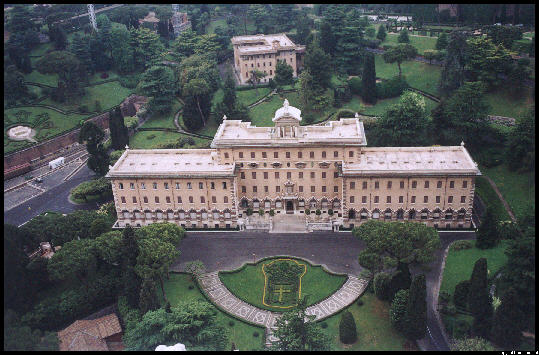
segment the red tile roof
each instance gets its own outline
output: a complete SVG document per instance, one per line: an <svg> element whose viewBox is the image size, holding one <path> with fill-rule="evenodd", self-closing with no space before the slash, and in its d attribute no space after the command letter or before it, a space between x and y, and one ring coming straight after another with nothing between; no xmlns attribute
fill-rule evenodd
<svg viewBox="0 0 539 355"><path fill-rule="evenodd" d="M122 331L118 318L115 314L109 314L109 315L93 320L78 320L57 334L60 341L60 351L88 351L92 350L97 351L107 351L108 347L104 339L115 334L121 333Z"/></svg>

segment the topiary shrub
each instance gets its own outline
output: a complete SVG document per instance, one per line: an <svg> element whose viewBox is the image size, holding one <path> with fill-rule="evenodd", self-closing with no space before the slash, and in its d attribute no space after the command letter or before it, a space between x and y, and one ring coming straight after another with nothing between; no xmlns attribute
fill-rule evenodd
<svg viewBox="0 0 539 355"><path fill-rule="evenodd" d="M324 322L322 323L321 324L321 328L326 329L328 326L329 325L325 322Z"/></svg>
<svg viewBox="0 0 539 355"><path fill-rule="evenodd" d="M339 325L339 331L340 341L344 344L350 344L354 343L357 339L357 333L355 321L353 316L351 312L345 311L342 316Z"/></svg>
<svg viewBox="0 0 539 355"><path fill-rule="evenodd" d="M269 211L269 215L273 217L275 215L275 211L272 209Z"/></svg>
<svg viewBox="0 0 539 355"><path fill-rule="evenodd" d="M459 240L454 243L452 247L453 247L454 250L462 250L469 249L473 247L473 242L469 240Z"/></svg>
<svg viewBox="0 0 539 355"><path fill-rule="evenodd" d="M374 280L374 293L378 299L386 301L390 301L391 291L391 280L392 278L390 274L386 272L380 272L375 275Z"/></svg>
<svg viewBox="0 0 539 355"><path fill-rule="evenodd" d="M455 305L456 306L460 308L466 309L467 307L469 290L470 286L470 282L469 280L465 280L460 282L455 286L455 290L453 296L453 301Z"/></svg>
<svg viewBox="0 0 539 355"><path fill-rule="evenodd" d="M308 209L305 209L305 213L306 215L310 215L311 212L310 209L306 208Z"/></svg>
<svg viewBox="0 0 539 355"><path fill-rule="evenodd" d="M250 216L253 214L253 209L249 207L246 211L246 213L249 217Z"/></svg>
<svg viewBox="0 0 539 355"><path fill-rule="evenodd" d="M260 208L258 212L259 216L263 216L264 215L264 211L261 207L261 210Z"/></svg>
<svg viewBox="0 0 539 355"><path fill-rule="evenodd" d="M234 326L235 322L234 324L234 321L230 320L228 323L228 324L230 327Z"/></svg>
<svg viewBox="0 0 539 355"><path fill-rule="evenodd" d="M331 209L330 210L329 208L328 213L331 217L334 213L335 212Z"/></svg>
<svg viewBox="0 0 539 355"><path fill-rule="evenodd" d="M319 216L321 215L321 210L319 209L316 210L316 215Z"/></svg>
<svg viewBox="0 0 539 355"><path fill-rule="evenodd" d="M356 303L357 303L358 306L361 306L365 303L361 300L363 299L358 299Z"/></svg>
<svg viewBox="0 0 539 355"><path fill-rule="evenodd" d="M188 288L189 290L193 290L194 288L194 286L193 285L189 285Z"/></svg>
<svg viewBox="0 0 539 355"><path fill-rule="evenodd" d="M259 337L259 333L255 331L254 333L253 331L253 337Z"/></svg>

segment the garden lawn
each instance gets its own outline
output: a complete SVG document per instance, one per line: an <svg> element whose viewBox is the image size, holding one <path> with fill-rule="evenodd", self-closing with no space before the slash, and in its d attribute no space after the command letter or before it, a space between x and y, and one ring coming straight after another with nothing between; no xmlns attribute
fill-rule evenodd
<svg viewBox="0 0 539 355"><path fill-rule="evenodd" d="M120 76L115 72L111 71L107 71L108 77L106 78L101 78L102 72L97 72L90 76L89 77L89 83L92 84L98 83L107 80L116 79Z"/></svg>
<svg viewBox="0 0 539 355"><path fill-rule="evenodd" d="M358 340L354 344L348 345L342 344L339 339L339 323L341 319L342 312L332 316L321 322L329 324L327 328L322 330L331 337L331 350L336 351L341 351L345 350L354 351L393 351L412 350L404 345L407 343L407 339L391 326L389 315L390 304L376 298L374 294L366 292L360 297L364 303L361 307L354 303L344 310L350 311L354 317L358 336ZM417 350L414 345L414 350Z"/></svg>
<svg viewBox="0 0 539 355"><path fill-rule="evenodd" d="M492 208L497 220L509 220L510 218L501 201L498 196L485 177L477 177L476 182L476 192L484 203L488 206ZM484 168L482 167L480 169L484 174Z"/></svg>
<svg viewBox="0 0 539 355"><path fill-rule="evenodd" d="M422 37L411 35L409 35L410 40L410 44L416 48L419 55L423 55L424 50L430 50L435 49L435 45L438 37ZM397 41L399 34L388 34L384 42L382 42L380 46L386 45L390 45L395 46L399 44Z"/></svg>
<svg viewBox="0 0 539 355"><path fill-rule="evenodd" d="M49 49L53 49L53 42L49 42L47 43L43 43L39 44L34 48L32 50L29 54L29 56L33 57L36 56L42 56L46 54Z"/></svg>
<svg viewBox="0 0 539 355"><path fill-rule="evenodd" d="M57 87L58 79L58 74L41 74L38 70L34 68L32 72L28 74L24 74L24 81L26 82L37 83L46 85L54 87Z"/></svg>
<svg viewBox="0 0 539 355"><path fill-rule="evenodd" d="M530 89L526 89L523 94L515 98L510 95L503 88L495 91L485 94L485 101L490 107L489 114L494 115L517 118L526 113L534 102Z"/></svg>
<svg viewBox="0 0 539 355"><path fill-rule="evenodd" d="M264 291L264 286L265 280L262 270L262 264L268 264L277 258L273 258L257 263L256 265L248 264L241 271L232 273L224 272L220 272L219 276L224 285L235 295L239 298L250 304L260 308L280 312L287 310L274 307L265 306L262 302ZM345 275L331 275L320 266L313 266L304 260L291 258L307 266L307 270L301 281L301 298L309 294L308 305L311 305L321 301L335 292L343 285L347 278Z"/></svg>
<svg viewBox="0 0 539 355"><path fill-rule="evenodd" d="M268 94L272 91L272 89L268 87L258 88L258 95L256 91L257 90L251 89L253 90L246 90L236 91L237 100L247 106L252 104Z"/></svg>
<svg viewBox="0 0 539 355"><path fill-rule="evenodd" d="M432 65L420 62L412 61L406 61L401 64L402 75L406 77L406 80L411 87L415 88L434 95L439 96L438 86L440 81L441 67L436 65ZM377 54L375 57L375 64L376 76L380 78L390 79L398 74L398 67L396 63L390 64L384 62L382 55Z"/></svg>
<svg viewBox="0 0 539 355"><path fill-rule="evenodd" d="M388 98L390 99L377 100L377 103L373 106L369 106L363 105L361 108L360 105L363 102L359 96L354 95L352 99L341 107L341 109L349 109L355 112L368 115L374 115L381 116L388 110L390 106L397 104L399 101L400 97ZM423 97L425 101L425 109L428 114L436 107L438 103L430 99Z"/></svg>
<svg viewBox="0 0 539 355"><path fill-rule="evenodd" d="M176 129L176 126L174 124L174 117L176 113L182 108L182 105L176 98L173 102L172 107L169 113L159 115L155 114L153 115L145 121L141 128L167 128Z"/></svg>
<svg viewBox="0 0 539 355"><path fill-rule="evenodd" d="M129 147L133 149L156 149L160 144L169 143L173 143L177 141L180 137L188 137L190 136L177 132L153 131L140 131L135 133L135 135L131 136L130 139ZM196 137L191 137L195 140L195 145L191 146L185 146L184 149L191 148L204 148L208 147L211 142L210 140L200 138Z"/></svg>
<svg viewBox="0 0 539 355"><path fill-rule="evenodd" d="M210 22L206 28L206 33L209 34L215 33L215 28L219 26L224 27L222 28L227 28L228 26L225 19L221 19L217 20L214 20Z"/></svg>
<svg viewBox="0 0 539 355"><path fill-rule="evenodd" d="M509 241L502 240L496 247L484 250L473 247L473 248L457 251L450 247L446 260L440 292L445 291L453 295L455 287L459 282L470 279L475 262L479 259L483 257L487 259L488 275L489 278L493 277L498 270L506 263L507 257L504 253Z"/></svg>
<svg viewBox="0 0 539 355"><path fill-rule="evenodd" d="M264 328L251 325L232 317L216 308L217 310L217 320L227 329L229 337L229 342L225 350L230 350L232 341L238 350L260 350L264 346L265 334ZM209 302L192 280L190 275L182 273L170 273L170 280L165 280L164 285L166 295L172 307L176 306L180 301L203 300ZM258 332L259 336L255 338L253 335L254 332ZM231 320L235 324L232 326L228 325ZM160 290L158 294L163 302ZM189 290L189 286L193 286L193 289Z"/></svg>
<svg viewBox="0 0 539 355"><path fill-rule="evenodd" d="M510 206L517 219L522 217L528 208L535 207L535 182L533 173L518 173L509 169L505 164L503 164L492 168L480 167L482 174L490 177L495 183L504 198Z"/></svg>

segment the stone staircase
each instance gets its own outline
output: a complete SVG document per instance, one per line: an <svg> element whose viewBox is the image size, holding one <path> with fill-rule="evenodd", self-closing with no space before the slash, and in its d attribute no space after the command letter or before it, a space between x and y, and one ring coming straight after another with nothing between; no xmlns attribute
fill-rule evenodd
<svg viewBox="0 0 539 355"><path fill-rule="evenodd" d="M273 230L269 233L308 233L306 219L305 215L301 214L286 214L282 213L280 214L276 214L273 218Z"/></svg>

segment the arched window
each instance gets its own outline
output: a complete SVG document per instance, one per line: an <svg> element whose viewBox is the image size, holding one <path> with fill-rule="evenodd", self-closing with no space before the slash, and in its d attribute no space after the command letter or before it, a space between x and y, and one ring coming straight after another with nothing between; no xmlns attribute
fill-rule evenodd
<svg viewBox="0 0 539 355"><path fill-rule="evenodd" d="M392 216L392 211L390 209L386 209L384 213L384 219L386 220L390 220Z"/></svg>
<svg viewBox="0 0 539 355"><path fill-rule="evenodd" d="M281 200L276 200L275 205L276 203L276 208L282 208L282 204Z"/></svg>
<svg viewBox="0 0 539 355"><path fill-rule="evenodd" d="M145 213L145 218L147 219L151 219L152 217L152 212L148 210L146 210Z"/></svg>
<svg viewBox="0 0 539 355"><path fill-rule="evenodd" d="M336 198L333 202L333 209L339 209L340 207L340 201L337 199Z"/></svg>
<svg viewBox="0 0 539 355"><path fill-rule="evenodd" d="M227 219L229 219L231 216L230 212L228 209L224 211L224 217Z"/></svg>
<svg viewBox="0 0 539 355"><path fill-rule="evenodd" d="M348 218L351 219L355 219L356 217L356 211L354 209L350 209L348 212Z"/></svg>
<svg viewBox="0 0 539 355"><path fill-rule="evenodd" d="M203 220L208 218L208 214L206 210L202 210L201 213L201 217Z"/></svg>
<svg viewBox="0 0 539 355"><path fill-rule="evenodd" d="M174 219L174 212L171 210L167 210L167 218L170 220Z"/></svg>
<svg viewBox="0 0 539 355"><path fill-rule="evenodd" d="M190 218L192 219L196 219L196 211L194 210L192 210L188 213L190 214Z"/></svg>
<svg viewBox="0 0 539 355"><path fill-rule="evenodd" d="M360 219L364 220L367 219L368 219L368 211L366 209L362 209L360 213Z"/></svg>
<svg viewBox="0 0 539 355"><path fill-rule="evenodd" d="M321 200L321 205L322 209L327 209L328 207L328 203L327 198L326 200L325 198Z"/></svg>
<svg viewBox="0 0 539 355"><path fill-rule="evenodd" d="M317 207L317 203L315 199L311 199L309 203L309 207L312 209L316 209Z"/></svg>
<svg viewBox="0 0 539 355"><path fill-rule="evenodd" d="M466 214L466 210L464 209L460 209L458 212L457 218L458 220L462 220L464 219Z"/></svg>
<svg viewBox="0 0 539 355"><path fill-rule="evenodd" d="M416 217L416 211L413 209L412 208L409 212L408 217L409 220L414 220Z"/></svg>
<svg viewBox="0 0 539 355"><path fill-rule="evenodd" d="M179 210L178 214L180 219L185 219L185 212L183 210Z"/></svg>
<svg viewBox="0 0 539 355"><path fill-rule="evenodd" d="M436 209L433 211L432 218L435 219L440 219L441 211L440 209Z"/></svg>
<svg viewBox="0 0 539 355"><path fill-rule="evenodd" d="M377 209L375 209L372 214L372 218L375 219L379 219L380 215L380 211Z"/></svg>
<svg viewBox="0 0 539 355"><path fill-rule="evenodd" d="M264 208L269 209L271 208L271 201L267 200L265 200L264 203Z"/></svg>
<svg viewBox="0 0 539 355"><path fill-rule="evenodd" d="M130 214L129 211L126 210L122 211L124 220L125 219L129 219L130 218Z"/></svg>
<svg viewBox="0 0 539 355"><path fill-rule="evenodd" d="M163 212L160 210L156 210L157 219L163 219Z"/></svg>
<svg viewBox="0 0 539 355"><path fill-rule="evenodd" d="M452 220L453 218L453 211L452 209L448 209L447 211L446 209L445 218L447 220Z"/></svg>
<svg viewBox="0 0 539 355"><path fill-rule="evenodd" d="M403 220L404 218L404 211L403 209L399 209L398 211L397 209L397 213L396 216L398 220Z"/></svg>
<svg viewBox="0 0 539 355"><path fill-rule="evenodd" d="M255 209L259 209L260 207L260 202L256 199L254 200L253 201L253 208Z"/></svg>
<svg viewBox="0 0 539 355"><path fill-rule="evenodd" d="M220 214L218 210L214 210L213 213L213 219L218 220L220 216Z"/></svg>
<svg viewBox="0 0 539 355"><path fill-rule="evenodd" d="M421 217L422 221L424 219L428 219L428 213L429 213L428 209L423 209L421 212Z"/></svg>
<svg viewBox="0 0 539 355"><path fill-rule="evenodd" d="M240 205L240 207L244 208L248 208L248 203L247 199L242 199Z"/></svg>
<svg viewBox="0 0 539 355"><path fill-rule="evenodd" d="M142 218L142 213L138 210L134 210L133 212L136 218L138 219Z"/></svg>

